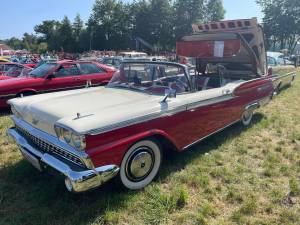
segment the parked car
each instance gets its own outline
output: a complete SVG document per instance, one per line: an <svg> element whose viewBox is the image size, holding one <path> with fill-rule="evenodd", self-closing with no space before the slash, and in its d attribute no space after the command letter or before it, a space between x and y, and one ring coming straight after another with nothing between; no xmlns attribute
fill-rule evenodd
<svg viewBox="0 0 300 225"><path fill-rule="evenodd" d="M8 71L12 69L17 70L23 69L24 68L28 68L29 70L29 67L23 65L18 63L10 62L0 62L0 80L10 78L8 77L4 77L4 76Z"/></svg>
<svg viewBox="0 0 300 225"><path fill-rule="evenodd" d="M278 66L289 66L293 67L296 65L294 65L295 63L287 59L284 55L284 54L277 52L267 52L267 55L268 65L273 67Z"/></svg>
<svg viewBox="0 0 300 225"><path fill-rule="evenodd" d="M13 67L11 68L1 76L0 75L0 80L4 80L14 78L26 76L28 76L31 71L32 71L32 68L30 67L25 66L21 65L16 66L18 67Z"/></svg>
<svg viewBox="0 0 300 225"><path fill-rule="evenodd" d="M127 61L167 61L165 57L157 56L138 57L125 57L117 56L114 56L110 57L104 57L100 59L99 58L99 62L111 67L116 68L114 69L119 69L121 65L124 60Z"/></svg>
<svg viewBox="0 0 300 225"><path fill-rule="evenodd" d="M272 78L275 89L274 93L277 94L283 89L290 86L294 80L296 76L295 65L295 63L286 59L284 55L282 53L276 52L267 52L267 60L269 68L269 74Z"/></svg>
<svg viewBox="0 0 300 225"><path fill-rule="evenodd" d="M198 78L214 76L214 78L222 74L197 74L191 75L190 70L187 66L175 63L130 61L122 63L120 71L115 73L109 84L105 87L90 88L14 99L9 101L14 114L13 119L15 126L9 130L9 134L16 140L24 156L36 167L40 170L50 167L65 175L65 185L69 191L80 192L95 188L119 173L123 185L130 189L140 189L149 184L157 174L161 165L164 148L166 143L179 151L186 149L206 137L240 120L246 126L250 124L254 109L264 105L271 99L273 91L272 82L267 78L250 79L243 76L228 78L218 86L212 86L204 90L200 84Z"/></svg>
<svg viewBox="0 0 300 225"><path fill-rule="evenodd" d="M118 174L124 187L135 190L145 187L155 178L161 166L163 153L168 146L178 151L185 150L207 137L239 121L246 127L251 123L254 110L267 104L273 96L274 86L267 72L266 52L264 51L263 32L255 20L233 21L237 28L232 30L232 21L223 21L214 26L214 32L202 32L184 37L177 43L177 54L186 57L196 57L196 67L192 68L181 64L156 61L123 61L119 70L114 75L107 86L40 95L9 100L13 114L14 127L8 130L9 135L14 138L25 158L40 170L52 168L65 176L65 186L69 191L82 192L99 186ZM255 54L255 46L260 46ZM246 41L241 35L248 37Z"/></svg>
<svg viewBox="0 0 300 225"><path fill-rule="evenodd" d="M35 67L38 67L43 64L48 63L54 63L60 60L56 59L41 59L36 65ZM71 59L70 61L72 61Z"/></svg>
<svg viewBox="0 0 300 225"><path fill-rule="evenodd" d="M10 60L8 58L4 57L0 57L0 62L10 62Z"/></svg>
<svg viewBox="0 0 300 225"><path fill-rule="evenodd" d="M99 63L86 61L75 62L65 61L61 61L54 63L46 63L31 71L28 76L20 77L13 79L2 80L0 83L0 107L7 107L7 100L16 97L50 92L82 88L88 84L92 86L103 85L108 83L115 70Z"/></svg>
<svg viewBox="0 0 300 225"><path fill-rule="evenodd" d="M20 60L19 63L32 68L35 68L38 63L38 60L31 58L24 58Z"/></svg>
<svg viewBox="0 0 300 225"><path fill-rule="evenodd" d="M114 56L110 57L101 57L103 58L99 59L99 62L108 66L113 67L117 69L119 68L123 60L123 57L117 56Z"/></svg>

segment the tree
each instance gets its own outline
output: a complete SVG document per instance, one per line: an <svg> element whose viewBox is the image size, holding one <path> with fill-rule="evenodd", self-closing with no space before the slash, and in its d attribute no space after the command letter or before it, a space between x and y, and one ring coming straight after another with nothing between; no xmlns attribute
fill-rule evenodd
<svg viewBox="0 0 300 225"><path fill-rule="evenodd" d="M59 50L58 36L57 31L58 27L60 26L60 22L59 21L51 20L46 20L41 23L42 24L37 25L34 27L34 31L39 34L41 34L41 41L47 43L49 51L50 50Z"/></svg>
<svg viewBox="0 0 300 225"><path fill-rule="evenodd" d="M175 26L175 32L176 38L178 38L191 33L192 29L191 25L194 23L201 22L204 20L204 0L176 0L174 5L175 9L175 18L174 22Z"/></svg>
<svg viewBox="0 0 300 225"><path fill-rule="evenodd" d="M263 13L264 13L263 24L267 40L268 48L275 50L279 47L281 50L287 48L291 54L293 52L299 40L300 32L300 1L296 0L283 0L279 1L275 0L256 0L261 5Z"/></svg>
<svg viewBox="0 0 300 225"><path fill-rule="evenodd" d="M74 42L73 50L76 52L80 52L84 49L80 47L80 40L82 37L82 33L84 30L84 24L82 20L81 19L79 14L77 14L72 25L73 32Z"/></svg>
<svg viewBox="0 0 300 225"><path fill-rule="evenodd" d="M92 13L88 23L88 29L90 32L91 39L90 42L93 42L93 47L104 50L111 49L115 50L123 48L127 46L131 41L131 35L132 27L130 14L129 5L119 2L115 0L96 0L93 8ZM92 41L96 39L97 43Z"/></svg>
<svg viewBox="0 0 300 225"><path fill-rule="evenodd" d="M225 13L226 12L223 6L223 4L222 0L208 0L205 5L205 13L206 11L205 17L205 21L211 22L214 21L219 21L223 19L224 19Z"/></svg>
<svg viewBox="0 0 300 225"><path fill-rule="evenodd" d="M22 49L24 49L24 43L22 42L23 41L17 38L13 37L7 40L5 40L5 43L13 49L17 50Z"/></svg>
<svg viewBox="0 0 300 225"><path fill-rule="evenodd" d="M42 24L37 25L34 27L34 31L37 33L38 33L42 34L43 38L45 41L49 41L53 35L56 29L59 24L59 22L54 20L46 20L42 22Z"/></svg>

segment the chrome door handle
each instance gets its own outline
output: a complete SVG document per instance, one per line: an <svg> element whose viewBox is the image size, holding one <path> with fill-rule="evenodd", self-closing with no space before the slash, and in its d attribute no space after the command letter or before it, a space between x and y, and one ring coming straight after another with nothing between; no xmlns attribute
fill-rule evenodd
<svg viewBox="0 0 300 225"><path fill-rule="evenodd" d="M79 81L81 79L79 78L74 78L75 81Z"/></svg>

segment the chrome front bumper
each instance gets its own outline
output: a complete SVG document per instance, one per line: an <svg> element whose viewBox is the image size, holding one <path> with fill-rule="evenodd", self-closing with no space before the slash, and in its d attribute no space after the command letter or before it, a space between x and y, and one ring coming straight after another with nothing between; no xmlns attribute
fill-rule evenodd
<svg viewBox="0 0 300 225"><path fill-rule="evenodd" d="M65 183L66 187L69 191L76 192L83 192L97 187L114 177L119 172L119 167L115 165L109 165L91 169L84 170L83 168L77 169L72 169L68 164L61 160L47 153L43 153L27 141L22 135L16 128L10 128L8 131L9 136L13 138L19 147L22 153L28 161L29 161L36 167L41 170L46 167L50 167L57 171L65 176Z"/></svg>

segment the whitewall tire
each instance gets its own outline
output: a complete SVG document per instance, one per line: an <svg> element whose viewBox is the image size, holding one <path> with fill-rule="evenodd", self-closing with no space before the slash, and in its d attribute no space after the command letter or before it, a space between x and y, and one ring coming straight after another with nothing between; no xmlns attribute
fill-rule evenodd
<svg viewBox="0 0 300 225"><path fill-rule="evenodd" d="M250 109L245 111L244 112L242 116L241 121L244 126L249 126L251 124L253 115L253 110Z"/></svg>
<svg viewBox="0 0 300 225"><path fill-rule="evenodd" d="M125 187L132 190L136 190L141 189L148 185L156 176L160 168L162 160L162 153L160 145L155 141L151 139L147 139L149 140L144 140L140 141L135 144L128 150L123 159L121 165L120 171L120 175L121 181Z"/></svg>

